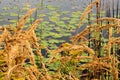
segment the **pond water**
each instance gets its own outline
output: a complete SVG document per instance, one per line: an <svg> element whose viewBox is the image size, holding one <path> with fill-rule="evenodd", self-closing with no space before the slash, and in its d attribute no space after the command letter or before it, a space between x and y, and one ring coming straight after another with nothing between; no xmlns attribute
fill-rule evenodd
<svg viewBox="0 0 120 80"><path fill-rule="evenodd" d="M94 0L1 0L0 1L0 10L1 14L0 14L1 16L0 17L3 17L4 15L7 16L7 19L6 17L3 19L0 18L0 21L2 21L0 24L5 24L3 23L7 24L5 23L9 24L8 18L13 19L14 19L14 16L12 16L8 17L10 14L8 13L12 12L16 12L20 13L19 12L18 10L20 9L24 9L24 10L21 14L27 11L27 7L32 8L40 8L42 5L43 9L41 12L44 13L46 13L50 10L46 9L46 6L52 5L57 7L61 7L59 9L62 11L71 11L69 12L78 11L83 11L86 6L92 1ZM111 2L110 3L111 8L112 6L113 1L114 1L114 12L117 8L116 9L117 3L119 1L120 4L120 1L118 0L105 0L101 0L102 4L102 7L105 8L107 4L107 2ZM43 1L43 3L41 2Z"/></svg>
<svg viewBox="0 0 120 80"><path fill-rule="evenodd" d="M90 3L90 0L43 0L43 2L42 4L42 0L0 0L0 7L1 17L4 17L0 19L2 20L0 20L1 22L0 24L9 24L9 21L7 20L11 19L15 19L15 18L14 14L13 16L10 16L10 13L13 12L19 13L21 14L25 14L25 13L28 9L26 8L35 8L33 7L38 8L40 8L42 5L43 9L43 10L39 12L44 13L50 12L48 11L50 10L46 9L47 6L52 5L56 7L59 7L60 11L71 11L69 12L78 11L83 11L84 7L85 7L89 4L87 3ZM19 10L19 9L23 9L24 11L20 13Z"/></svg>
<svg viewBox="0 0 120 80"><path fill-rule="evenodd" d="M41 38L42 40L41 44L48 46L54 46L54 47L56 46L52 44L55 44L62 43L66 41L69 41L69 37L72 35L74 35L83 30L85 25L83 26L79 29L77 29L77 24L79 23L79 19L84 9L87 5L92 1L94 0L0 0L0 25L11 24L17 22L18 19L26 13L29 9L33 8L37 8L37 11L28 19L29 21L28 25L25 25L28 27L35 19L40 18L40 17L44 19L43 23L39 25L36 31L37 36ZM101 0L101 9L104 10L105 10L104 13L105 14L107 10L106 9L107 6L110 6L111 12L111 16L113 11L114 11L114 14L120 14L120 12L117 12L117 8L120 8L120 7L117 6L117 2L120 3L120 1L118 0L105 0ZM96 12L96 10L94 7L93 12L93 14L97 13ZM95 15L93 15L92 20L93 19L97 16ZM114 1L114 10L111 9L113 9L113 1ZM83 22L87 23L88 21L86 20ZM108 1L109 1L109 5L108 5Z"/></svg>

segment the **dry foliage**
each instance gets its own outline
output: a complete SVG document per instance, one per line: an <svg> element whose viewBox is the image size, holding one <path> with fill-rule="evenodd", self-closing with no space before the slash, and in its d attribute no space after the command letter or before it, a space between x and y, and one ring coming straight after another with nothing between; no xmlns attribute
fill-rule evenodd
<svg viewBox="0 0 120 80"><path fill-rule="evenodd" d="M28 11L26 15L21 18L17 24L17 28L15 30L12 25L10 26L6 26L0 27L1 34L0 35L0 45L2 49L0 51L0 60L2 60L2 64L0 66L1 66L0 70L0 74L4 75L3 76L2 80L6 80L17 79L17 80L21 78L23 80L38 80L40 72L38 71L35 60L34 55L36 53L38 56L41 56L39 49L39 44L38 44L36 36L34 30L36 29L38 22L39 22L43 21L40 19L36 20L28 29L24 30L23 28L26 22L26 20L35 10L36 9L32 9ZM26 67L27 63L25 63L26 60L30 60L29 65L30 63L30 67ZM35 52L35 53L33 53L33 48Z"/></svg>
<svg viewBox="0 0 120 80"><path fill-rule="evenodd" d="M120 33L120 19L110 17L107 17L103 18L98 18L94 21L92 21L93 23L93 25L87 25L87 27L82 31L78 34L71 38L72 39L72 43L71 44L67 43L62 44L57 50L56 53L60 53L60 54L64 52L64 53L66 57L61 58L60 61L65 63L66 62L75 60L74 61L78 62L76 63L81 63L81 60L86 59L88 59L88 61L83 64L78 66L77 64L76 68L80 71L88 70L86 71L89 71L85 74L83 74L82 72L81 77L84 77L85 80L107 80L109 76L109 79L112 80L119 80L119 76L118 75L120 74L119 71L120 71L118 65L120 64L119 60L120 56L119 55L120 53L118 52L120 44L120 37L118 36L117 37L113 35L117 35ZM100 4L100 0L95 0L89 5L88 6L83 13L82 18L81 16L78 28L79 27L83 24L83 20L86 19L86 15L91 11L93 6L95 5L99 5ZM72 78L69 80L74 80L75 74L70 73L69 76L72 74ZM85 56L81 55L82 53L87 54L89 54ZM87 37L90 35L92 34L93 36L89 38ZM104 39L108 40L107 41L103 43ZM104 36L107 32L107 37L104 37ZM82 80L84 78L78 78ZM103 33L102 32L102 31L107 31ZM92 42L92 46L88 46L91 45ZM100 24L101 22L102 24L102 25ZM97 34L98 36L95 35ZM97 24L94 24L95 23ZM100 34L101 33L103 34ZM101 36L103 37L100 37ZM99 38L96 38L97 37Z"/></svg>
<svg viewBox="0 0 120 80"><path fill-rule="evenodd" d="M0 73L2 77L2 80L9 80L13 79L22 80L54 80L52 79L59 80L107 80L109 76L109 80L119 80L118 76L120 71L118 65L119 67L120 61L119 63L120 56L120 52L117 52L117 50L120 50L120 37L118 36L113 36L120 33L120 19L112 18L107 17L103 18L98 17L98 15L100 11L96 11L98 12L97 17L97 18L91 25L87 25L87 27L82 31L78 34L71 38L72 42L73 43L63 43L58 49L54 50L49 50L45 47L40 47L37 41L37 38L34 31L36 29L38 22L42 22L42 19L39 19L34 22L28 29L24 30L23 28L26 22L26 18L28 18L32 13L36 9L31 9L33 10L28 11L28 13L19 20L17 24L17 29L12 26L1 27L0 30L1 31L0 38L0 45L2 49L0 51L0 63L1 61L0 68ZM83 14L80 19L79 26L77 27L79 27L83 24L83 20L86 19L86 15L91 11L94 5L97 5L97 10L100 4L100 0L95 0L89 5L88 6L83 13ZM44 62L45 58L41 55L40 48L44 48L44 49L48 50L48 54L52 53L49 58L49 62ZM54 74L52 76L49 72L50 70L48 65L50 64L57 63L55 62L60 62L59 66L57 66L57 69L53 70ZM36 53L40 57L41 63L41 71L38 70L34 57ZM28 66L27 62L25 61L30 60L30 65ZM103 35L102 31L106 31ZM103 36L106 34L107 38ZM89 35L93 35L91 36L88 38ZM106 41L103 40L106 39Z"/></svg>

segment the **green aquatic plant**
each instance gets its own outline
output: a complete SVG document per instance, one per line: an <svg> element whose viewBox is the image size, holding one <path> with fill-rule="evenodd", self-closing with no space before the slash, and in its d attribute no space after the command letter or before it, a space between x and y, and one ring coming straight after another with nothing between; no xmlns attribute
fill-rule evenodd
<svg viewBox="0 0 120 80"><path fill-rule="evenodd" d="M76 28L76 24L79 20L79 18L81 14L81 12L77 11L76 12L72 12L70 15L70 12L68 11L61 11L58 7L51 5L47 5L47 9L50 11L47 13L42 13L37 16L44 18L42 19L46 19L39 25L40 27L40 33L42 30L42 33L37 35L40 36L40 35L43 37L40 37L41 42L41 46L42 44L44 47L44 43L46 46L47 44L49 48L54 49L52 48L57 48L57 45L61 43L67 41L63 38L65 37L69 37L71 35L71 31L75 30ZM66 15L68 14L68 12L70 16L64 16ZM71 19L70 17L71 16Z"/></svg>
<svg viewBox="0 0 120 80"><path fill-rule="evenodd" d="M70 11L63 11L59 9L61 9L60 6L55 6L50 4L46 5L44 5L44 1L42 0L36 5L35 6L37 7L37 11L29 18L27 20L27 24L25 25L26 27L32 24L35 19L36 21L37 17L40 17L44 19L44 20L40 25L39 23L39 28L37 28L36 33L39 38L41 45L43 44L44 47L44 44L49 46L46 47L51 47L53 48L50 49L55 48L62 42L65 42L67 37L68 37L73 34L71 33L74 31L75 31L77 25L76 24L78 23L80 15L81 15L81 12L79 11L73 11L71 14ZM22 4L22 7L18 6L20 5L14 4L11 6L5 7L4 10L5 10L3 14L0 15L4 16L10 16L10 18L6 21L12 23L13 23L18 21L20 17L21 17L24 15L22 14L26 12L26 10L30 9L31 6L29 2L27 3ZM14 11L15 12L10 12L9 13L8 15L5 11L9 10L10 11L12 8ZM48 12L46 13L44 13L44 9L47 9ZM54 45L56 47L53 47Z"/></svg>

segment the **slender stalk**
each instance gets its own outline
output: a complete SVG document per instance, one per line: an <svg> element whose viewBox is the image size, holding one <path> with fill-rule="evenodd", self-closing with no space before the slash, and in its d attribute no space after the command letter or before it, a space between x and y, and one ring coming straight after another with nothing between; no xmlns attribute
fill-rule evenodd
<svg viewBox="0 0 120 80"><path fill-rule="evenodd" d="M44 0L41 0L40 5L40 10L43 10Z"/></svg>
<svg viewBox="0 0 120 80"><path fill-rule="evenodd" d="M34 22L37 18L37 13L38 15L37 11L37 9L34 16Z"/></svg>
<svg viewBox="0 0 120 80"><path fill-rule="evenodd" d="M116 18L119 18L119 0L117 0L116 10L117 8L116 13Z"/></svg>
<svg viewBox="0 0 120 80"><path fill-rule="evenodd" d="M110 58L111 52L111 48L112 48L111 44L112 32L112 27L108 29L108 45L109 43L107 56L108 57ZM110 11L110 7L109 3L110 5L110 0L106 0L106 5L107 3L106 8L106 17L110 17L111 16ZM106 79L110 80L109 79L109 77L110 73L108 72L104 73L106 74ZM106 23L109 24L109 21ZM108 61L108 63L109 63L109 62Z"/></svg>
<svg viewBox="0 0 120 80"><path fill-rule="evenodd" d="M114 0L112 0L112 7L113 19L115 15L114 10Z"/></svg>
<svg viewBox="0 0 120 80"><path fill-rule="evenodd" d="M88 15L88 25L91 26L91 22L92 10L91 11ZM92 43L90 40L89 42L88 47L92 47L91 44ZM91 34L89 34L89 40L91 39ZM89 80L90 78L90 76L86 76L88 77ZM89 32L91 32L91 29L89 29ZM89 70L87 72L89 75ZM91 1L90 3L92 3L92 0ZM89 54L88 55L89 57Z"/></svg>
<svg viewBox="0 0 120 80"><path fill-rule="evenodd" d="M91 22L92 10L89 14L88 12L88 25L91 26ZM91 41L89 41L88 47L91 47ZM91 34L89 34L89 39L91 39ZM89 28L89 33L91 31ZM92 2L92 0L91 0L91 4Z"/></svg>
<svg viewBox="0 0 120 80"><path fill-rule="evenodd" d="M100 33L99 31L95 31L95 38L96 36L95 45L95 50L97 54L98 56L100 51L99 50L99 45ZM96 13L96 18L99 19L100 17L100 0L99 3L96 3L97 12ZM99 28L100 24L100 23L97 19L97 22L96 22Z"/></svg>

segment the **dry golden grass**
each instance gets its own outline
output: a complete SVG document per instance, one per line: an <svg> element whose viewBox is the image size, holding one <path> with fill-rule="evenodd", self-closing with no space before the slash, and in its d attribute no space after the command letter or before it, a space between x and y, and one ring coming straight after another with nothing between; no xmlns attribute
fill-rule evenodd
<svg viewBox="0 0 120 80"><path fill-rule="evenodd" d="M101 80L105 79L105 74L107 74L107 72L110 76L110 80L118 80L119 78L118 79L119 70L118 66L119 62L117 54L114 50L112 53L112 49L116 49L119 50L118 46L120 45L120 37L114 37L115 34L119 34L120 30L120 19L112 18L108 17L102 18L100 18L99 17L95 20L91 22L96 24L94 24L88 25L85 29L78 34L72 37L72 42L71 44L67 43L62 44L57 50L56 53L59 53L64 52L66 54L70 54L71 51L74 51L71 53L78 53L80 54L73 57L70 56L72 55L67 55L67 57L63 57L63 58L59 60L64 61L76 60L76 61L80 62L80 60L85 59L90 59L92 60L88 60L88 62L76 68L79 70L83 70L86 69L91 72L94 78L94 79ZM78 27L82 26L83 24L83 22L86 18L87 14L91 11L93 6L95 5L99 5L100 1L101 0L95 0L89 5L88 6L83 13L83 14L80 19L80 21ZM104 31L108 31L107 39L108 41L104 43L100 42L101 41L99 36L95 36L98 34L100 35L100 32L104 30ZM88 79L89 74L90 76L89 71L87 74L83 74L80 76L86 76L86 78L87 80L91 80L92 79ZM100 47L104 49L104 51L100 51L100 49L98 48L99 46L99 44L105 44ZM87 56L85 56L79 55L83 52L90 54ZM94 44L91 49L90 45L88 48L88 46L89 42ZM94 36L89 38L86 36L93 34L94 34ZM97 43L93 43L97 41L98 45L94 45ZM102 55L99 58L98 54ZM113 46L118 45L117 48ZM101 22L103 23L102 25L100 24ZM98 49L95 49L96 46ZM99 54L99 51L101 52ZM92 56L90 55L91 53L92 55ZM99 78L102 77L102 79ZM102 35L104 35L103 33ZM99 38L96 38L97 37Z"/></svg>
<svg viewBox="0 0 120 80"><path fill-rule="evenodd" d="M27 14L20 19L17 24L17 28L15 29L13 29L9 26L5 27L1 27L0 29L2 33L0 35L0 46L4 45L3 51L2 49L0 55L0 56L4 56L4 59L1 60L5 60L4 61L3 65L4 64L7 66L2 68L6 68L5 75L3 79L4 80L11 80L13 78L20 79L18 78L23 78L25 80L25 79L30 80L38 80L40 72L38 71L36 63L34 58L34 54L32 49L34 48L36 50L36 54L38 54L38 56L41 56L41 54L39 50L39 45L37 41L37 38L34 32L35 28L36 29L38 22L40 22L43 20L39 19L37 20L26 30L23 29L26 22L26 19L37 9L32 9L28 11ZM29 67L25 67L25 60L28 60L26 59L30 59L30 64L33 66ZM1 74L4 72L0 73Z"/></svg>
<svg viewBox="0 0 120 80"><path fill-rule="evenodd" d="M120 19L112 18L104 17L106 18L100 18L98 17L95 21L94 19L93 24L89 25L82 31L76 35L72 37L72 42L70 43L64 43L59 47L55 50L49 50L45 47L41 46L39 46L37 38L34 31L36 29L38 22L42 22L42 18L35 21L32 25L25 30L23 29L26 22L26 20L35 10L36 9L31 9L31 10L27 12L27 14L20 19L17 24L17 28L15 28L12 25L8 26L0 27L1 34L0 35L0 47L4 47L0 51L0 60L2 63L0 66L0 73L4 76L1 80L10 80L13 78L18 79L22 78L22 80L54 80L52 79L61 80L80 80L82 76L84 76L86 80L104 80L106 79L106 75L109 74L108 77L110 74L110 80L119 80L118 75L120 71L118 67L118 64L120 64L117 52L114 50L119 50L120 48L120 36L116 37L112 34L118 34L120 31ZM86 19L86 15L91 11L93 6L97 4L97 9L100 4L100 0L95 0L89 5L88 6L83 13L83 14L80 19L79 25L78 28L82 25L84 20ZM58 61L60 62L60 64L57 70L56 70L54 75L50 75L46 66L47 64L51 64ZM48 53L52 53L49 58L49 61L45 63L42 61L43 57L41 54L40 48L44 48L44 49L48 50ZM34 56L36 56L34 54L36 54L40 57L41 61L41 64L42 72L39 71L36 64ZM109 33L106 38L105 36L104 39L108 38L107 39L107 41L103 43L102 41L105 41L100 37L99 36L101 31L103 31L103 30L107 31ZM25 66L27 63L24 62L28 59L30 60L30 66L28 67ZM85 74L81 72L85 70L89 71ZM93 36L89 38L86 36L93 34ZM55 57L59 55L59 59ZM100 25L100 23L101 22L104 24ZM78 74L76 73L79 73L79 77L77 76ZM33 51L34 48L35 52L35 53ZM90 43L92 43L92 47L91 45ZM83 64L80 62L84 62ZM103 35L105 34L100 34ZM96 44L97 41L97 46ZM70 63L72 64L67 64ZM91 77L92 74L92 79Z"/></svg>

